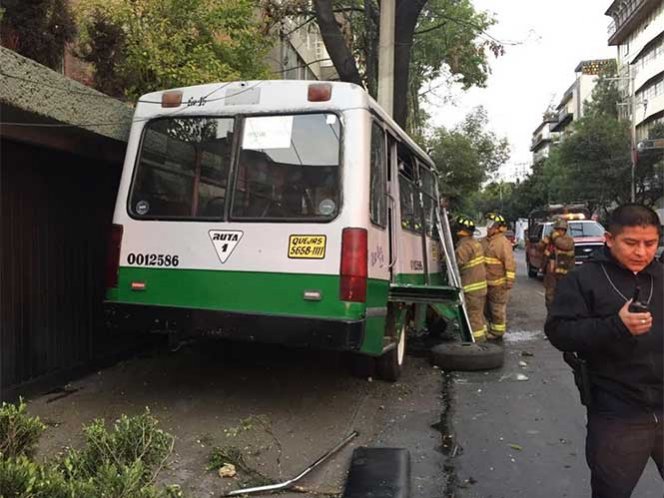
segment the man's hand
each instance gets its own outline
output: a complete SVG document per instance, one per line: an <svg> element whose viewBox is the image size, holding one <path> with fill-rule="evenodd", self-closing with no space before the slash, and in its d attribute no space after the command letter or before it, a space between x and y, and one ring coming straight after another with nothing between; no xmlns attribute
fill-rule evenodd
<svg viewBox="0 0 664 498"><path fill-rule="evenodd" d="M508 280L505 285L505 289L507 290L511 290L512 289L514 284L513 281Z"/></svg>
<svg viewBox="0 0 664 498"><path fill-rule="evenodd" d="M652 316L650 312L642 313L633 313L628 310L629 306L632 302L631 298L619 311L619 316L631 334L635 336L641 335L649 332L652 326Z"/></svg>

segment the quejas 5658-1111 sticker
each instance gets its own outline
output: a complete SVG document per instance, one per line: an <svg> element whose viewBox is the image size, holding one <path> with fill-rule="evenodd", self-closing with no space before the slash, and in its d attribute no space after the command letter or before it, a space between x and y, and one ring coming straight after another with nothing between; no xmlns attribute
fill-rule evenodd
<svg viewBox="0 0 664 498"><path fill-rule="evenodd" d="M295 234L289 236L289 240L288 257L292 259L324 259L326 250L326 235L303 235Z"/></svg>

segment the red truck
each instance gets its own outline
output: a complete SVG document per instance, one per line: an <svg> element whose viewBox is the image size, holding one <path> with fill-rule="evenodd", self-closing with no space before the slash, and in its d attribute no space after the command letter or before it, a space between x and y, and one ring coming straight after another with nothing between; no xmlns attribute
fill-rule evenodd
<svg viewBox="0 0 664 498"><path fill-rule="evenodd" d="M544 217L540 216L544 210L534 211L529 219L529 226L526 241L526 263L529 277L534 278L541 274L544 261L544 246L539 242L553 231L553 218L562 217L568 220L568 234L574 239L576 264L580 265L588 259L593 252L604 245L604 236L605 230L603 226L594 220L587 219L589 214L585 208L579 208L561 207L561 212L557 213L555 208L548 211ZM552 215L550 211L554 211Z"/></svg>

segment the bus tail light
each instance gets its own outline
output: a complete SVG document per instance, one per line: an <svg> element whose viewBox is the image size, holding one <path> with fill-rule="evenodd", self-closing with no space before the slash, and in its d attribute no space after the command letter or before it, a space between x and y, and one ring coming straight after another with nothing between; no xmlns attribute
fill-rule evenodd
<svg viewBox="0 0 664 498"><path fill-rule="evenodd" d="M123 233L123 225L113 224L112 226L107 255L106 268L106 288L113 288L118 286L118 278L120 255Z"/></svg>
<svg viewBox="0 0 664 498"><path fill-rule="evenodd" d="M308 86L308 101L313 102L322 102L329 101L331 97L332 89L331 84L327 83L315 83Z"/></svg>
<svg viewBox="0 0 664 498"><path fill-rule="evenodd" d="M362 302L366 302L367 278L367 255L368 251L367 236L367 230L362 228L344 228L342 235L341 261L340 276L340 299L343 301Z"/></svg>

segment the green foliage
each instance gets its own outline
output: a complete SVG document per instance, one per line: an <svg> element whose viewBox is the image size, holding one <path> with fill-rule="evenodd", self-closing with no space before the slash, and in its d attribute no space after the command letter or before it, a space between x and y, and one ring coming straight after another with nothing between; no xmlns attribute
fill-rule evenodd
<svg viewBox="0 0 664 498"><path fill-rule="evenodd" d="M618 119L618 105L623 99L620 92L618 82L615 78L617 78L617 69L615 63L612 63L602 71L596 84L593 90L591 99L586 105L586 115L599 116L604 116L608 118Z"/></svg>
<svg viewBox="0 0 664 498"><path fill-rule="evenodd" d="M173 437L158 428L158 422L147 409L142 415L130 417L124 415L116 421L112 432L107 430L102 420L96 420L83 429L87 447L80 453L71 453L64 463L65 469L75 475L93 475L99 467L105 464L111 464L126 471L127 475L138 475L140 484L148 482L154 472L160 470L166 458L170 455L174 441Z"/></svg>
<svg viewBox="0 0 664 498"><path fill-rule="evenodd" d="M45 425L40 421L38 417L30 417L27 413L27 406L21 399L17 405L3 403L0 407L0 457L7 458L14 458L22 456L32 457L39 439L45 429Z"/></svg>
<svg viewBox="0 0 664 498"><path fill-rule="evenodd" d="M95 67L95 84L102 91L117 96L122 95L134 99L145 93L161 89L214 82L267 77L267 69L262 61L273 41L266 33L260 19L255 14L255 0L227 0L220 2L213 0L80 0L76 10L81 32L79 50L81 57Z"/></svg>
<svg viewBox="0 0 664 498"><path fill-rule="evenodd" d="M488 119L485 110L480 107L466 117L464 121L452 130L448 130L442 127L435 130L429 142L430 155L436 164L439 173L441 194L449 199L451 210L459 209L471 213L473 209L473 193L477 192L482 184L509 158L509 144L505 138L499 138L492 132L487 130Z"/></svg>
<svg viewBox="0 0 664 498"><path fill-rule="evenodd" d="M67 0L0 0L2 11L0 29L3 45L22 55L54 69L58 68L62 61L65 45L73 40L76 34L76 26Z"/></svg>
<svg viewBox="0 0 664 498"><path fill-rule="evenodd" d="M153 484L164 463L172 451L173 437L159 429L157 422L147 410L144 414L133 417L122 416L114 425L113 431L108 431L102 421L96 421L84 428L86 446L80 451L70 449L56 461L40 464L31 459L34 447L44 427L39 421L27 415L25 404L21 402L18 406L3 405L0 411L0 426L10 429L0 432L0 447L13 449L0 455L0 498L181 498L182 494L178 486L171 486L159 491ZM15 444L18 440L25 442L21 445Z"/></svg>

